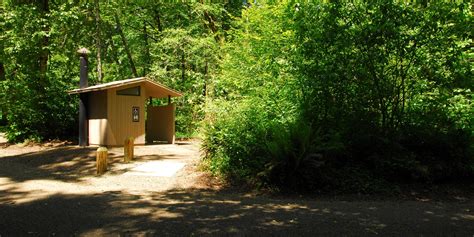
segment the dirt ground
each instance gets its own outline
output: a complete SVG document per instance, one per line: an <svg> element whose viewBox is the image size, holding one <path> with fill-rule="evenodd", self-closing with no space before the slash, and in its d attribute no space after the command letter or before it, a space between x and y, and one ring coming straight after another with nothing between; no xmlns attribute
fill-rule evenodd
<svg viewBox="0 0 474 237"><path fill-rule="evenodd" d="M4 144L7 143L7 139L5 138L5 134L0 132L0 144Z"/></svg>
<svg viewBox="0 0 474 237"><path fill-rule="evenodd" d="M155 236L209 235L214 236L252 236L265 235L288 236L370 236L374 235L405 236L474 236L474 201L472 197L452 194L452 198L441 200L425 198L415 199L361 200L357 198L280 197L256 195L225 188L198 168L199 156L199 144L195 142L179 142L174 145L157 145L136 147L134 163L123 163L123 148L109 148L109 171L103 176L95 176L95 148L82 148L61 143L49 143L38 145L9 145L0 142L0 236L68 236L72 235L87 236ZM185 166L169 177L149 174L133 171L148 164L181 164Z"/></svg>

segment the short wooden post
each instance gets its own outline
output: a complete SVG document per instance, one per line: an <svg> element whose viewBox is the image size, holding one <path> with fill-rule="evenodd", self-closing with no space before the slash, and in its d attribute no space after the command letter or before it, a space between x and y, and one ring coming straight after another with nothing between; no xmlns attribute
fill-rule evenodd
<svg viewBox="0 0 474 237"><path fill-rule="evenodd" d="M107 170L107 165L108 151L106 147L99 147L97 150L96 162L97 174L100 174L98 175L105 173Z"/></svg>
<svg viewBox="0 0 474 237"><path fill-rule="evenodd" d="M134 137L129 137L125 139L124 146L124 162L128 163L129 162L133 160L134 156Z"/></svg>

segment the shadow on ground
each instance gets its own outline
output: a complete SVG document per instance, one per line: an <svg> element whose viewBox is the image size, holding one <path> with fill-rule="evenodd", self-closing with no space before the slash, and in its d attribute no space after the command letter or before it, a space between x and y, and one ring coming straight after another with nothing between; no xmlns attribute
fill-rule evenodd
<svg viewBox="0 0 474 237"><path fill-rule="evenodd" d="M468 236L474 233L474 216L471 203L452 203L448 204L436 203L404 202L355 202L273 199L266 197L256 197L203 190L171 190L166 192L140 194L136 195L122 192L109 192L92 195L64 195L58 194L44 199L22 204L0 204L0 235L81 235L133 234L202 235L275 235L288 236L303 235L307 236L322 235L395 235L399 236L410 235L443 235Z"/></svg>
<svg viewBox="0 0 474 237"><path fill-rule="evenodd" d="M44 180L55 180L71 182L79 182L81 178L96 175L96 148L88 147L83 148L75 146L64 146L52 149L39 151L4 157L0 157L0 167L2 167L0 177L7 177L12 181L18 182L41 179ZM108 152L109 171L108 174L118 174L128 171L115 169L119 165L123 164L123 152L116 152L121 148L114 148ZM167 154L165 155L143 155L135 156L134 162L141 162L150 160L175 159L175 154Z"/></svg>
<svg viewBox="0 0 474 237"><path fill-rule="evenodd" d="M81 181L81 177L95 176L95 148L82 148L66 146L49 150L0 158L0 178L7 184L0 188L0 236L19 236L32 235L36 236L57 235L61 236L82 235L92 236L141 234L146 235L224 235L253 236L264 235L291 236L390 235L403 236L407 235L426 236L437 235L472 236L474 232L474 207L472 199L458 202L380 201L362 201L355 199L351 201L292 198L281 198L246 195L238 192L226 190L215 191L204 189L173 189L161 192L146 191L133 193L124 191L103 192L96 190L85 193L62 193L58 191L47 193L37 188L22 188L22 184L32 180L53 180L65 183ZM164 159L176 159L175 155L145 155L137 157L136 161ZM122 154L111 149L110 154L112 172L115 166L121 164Z"/></svg>

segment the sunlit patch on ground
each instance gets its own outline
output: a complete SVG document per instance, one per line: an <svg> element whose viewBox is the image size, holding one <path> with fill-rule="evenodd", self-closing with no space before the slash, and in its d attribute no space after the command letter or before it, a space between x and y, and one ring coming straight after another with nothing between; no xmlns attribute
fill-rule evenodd
<svg viewBox="0 0 474 237"><path fill-rule="evenodd" d="M130 176L146 176L167 177L172 177L180 170L185 166L185 163L173 161L149 161L138 165L127 172L123 175Z"/></svg>

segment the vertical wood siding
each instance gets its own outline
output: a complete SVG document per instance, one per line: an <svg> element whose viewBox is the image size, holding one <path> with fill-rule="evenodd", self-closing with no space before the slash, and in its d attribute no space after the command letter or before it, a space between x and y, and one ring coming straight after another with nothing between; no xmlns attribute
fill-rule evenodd
<svg viewBox="0 0 474 237"><path fill-rule="evenodd" d="M143 85L141 85L141 92L140 96L136 96L116 95L117 88L114 88L107 90L108 99L107 106L108 124L106 133L107 141L107 145L114 146L123 146L124 142L127 137L133 136L135 139L135 144L145 144L145 101L147 97L145 89ZM132 107L139 107L139 122L132 122ZM119 90L137 86L136 84L125 87L120 87Z"/></svg>

